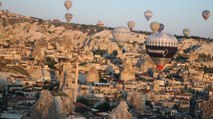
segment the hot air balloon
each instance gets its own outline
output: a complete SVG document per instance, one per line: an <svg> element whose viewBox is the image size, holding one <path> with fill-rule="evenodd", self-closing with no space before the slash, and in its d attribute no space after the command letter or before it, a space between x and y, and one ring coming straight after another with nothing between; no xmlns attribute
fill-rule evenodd
<svg viewBox="0 0 213 119"><path fill-rule="evenodd" d="M204 10L202 13L203 18L206 20L209 18L211 14L209 10Z"/></svg>
<svg viewBox="0 0 213 119"><path fill-rule="evenodd" d="M66 0L64 3L65 6L68 11L72 6L72 2L70 0Z"/></svg>
<svg viewBox="0 0 213 119"><path fill-rule="evenodd" d="M70 22L73 16L71 13L67 13L66 12L65 17L68 23Z"/></svg>
<svg viewBox="0 0 213 119"><path fill-rule="evenodd" d="M174 36L167 33L158 33L158 32L151 35L147 38L146 45L146 50L148 54L151 58L152 60L159 70L162 70L165 64L169 63L176 53L178 49L178 41Z"/></svg>
<svg viewBox="0 0 213 119"><path fill-rule="evenodd" d="M112 34L114 39L118 45L119 47L123 47L125 43L129 41L130 39L130 31L127 27L119 26L121 27L117 27L113 30Z"/></svg>
<svg viewBox="0 0 213 119"><path fill-rule="evenodd" d="M0 8L2 6L2 2L0 0Z"/></svg>
<svg viewBox="0 0 213 119"><path fill-rule="evenodd" d="M58 19L53 19L52 22L55 23L59 23L62 22Z"/></svg>
<svg viewBox="0 0 213 119"><path fill-rule="evenodd" d="M98 21L97 26L100 27L104 27L104 23L102 21Z"/></svg>
<svg viewBox="0 0 213 119"><path fill-rule="evenodd" d="M185 37L188 37L190 33L190 30L188 29L183 29L183 33Z"/></svg>
<svg viewBox="0 0 213 119"><path fill-rule="evenodd" d="M132 31L135 25L135 22L133 21L129 21L127 24L130 30L131 31Z"/></svg>
<svg viewBox="0 0 213 119"><path fill-rule="evenodd" d="M151 10L148 10L144 12L144 16L146 17L147 21L151 18L153 14Z"/></svg>
<svg viewBox="0 0 213 119"><path fill-rule="evenodd" d="M164 29L164 25L160 23L160 26L158 30L159 33L163 31Z"/></svg>
<svg viewBox="0 0 213 119"><path fill-rule="evenodd" d="M153 33L157 32L160 27L160 24L157 22L152 22L150 25L150 27Z"/></svg>

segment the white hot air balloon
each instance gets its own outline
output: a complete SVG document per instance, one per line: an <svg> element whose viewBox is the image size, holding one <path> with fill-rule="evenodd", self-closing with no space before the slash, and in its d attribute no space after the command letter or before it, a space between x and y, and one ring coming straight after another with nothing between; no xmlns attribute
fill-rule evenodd
<svg viewBox="0 0 213 119"><path fill-rule="evenodd" d="M190 30L188 29L183 29L183 35L186 37L188 37L190 33Z"/></svg>
<svg viewBox="0 0 213 119"><path fill-rule="evenodd" d="M65 17L68 23L70 22L73 16L71 13L67 13L66 12Z"/></svg>
<svg viewBox="0 0 213 119"><path fill-rule="evenodd" d="M133 21L128 21L128 23L127 24L130 30L131 32L135 26L135 22Z"/></svg>
<svg viewBox="0 0 213 119"><path fill-rule="evenodd" d="M146 41L146 50L148 54L152 60L159 70L162 70L165 64L169 63L176 53L178 49L178 40L174 36L167 33L158 33L158 32L149 36Z"/></svg>
<svg viewBox="0 0 213 119"><path fill-rule="evenodd" d="M206 20L210 17L211 13L209 10L204 10L202 13L203 18Z"/></svg>
<svg viewBox="0 0 213 119"><path fill-rule="evenodd" d="M97 26L100 27L104 27L104 23L102 21L98 21Z"/></svg>
<svg viewBox="0 0 213 119"><path fill-rule="evenodd" d="M70 0L66 0L64 3L64 5L68 11L72 6L72 2Z"/></svg>
<svg viewBox="0 0 213 119"><path fill-rule="evenodd" d="M130 36L130 31L127 27L121 26L120 27L116 27L113 31L112 34L114 39L118 45L119 47L123 47L125 43L129 41L130 39L131 34Z"/></svg>
<svg viewBox="0 0 213 119"><path fill-rule="evenodd" d="M153 14L154 13L150 10L146 10L144 13L145 18L146 16L147 21L149 21Z"/></svg>
<svg viewBox="0 0 213 119"><path fill-rule="evenodd" d="M160 27L160 24L157 22L152 22L150 25L150 27L153 33L157 32Z"/></svg>

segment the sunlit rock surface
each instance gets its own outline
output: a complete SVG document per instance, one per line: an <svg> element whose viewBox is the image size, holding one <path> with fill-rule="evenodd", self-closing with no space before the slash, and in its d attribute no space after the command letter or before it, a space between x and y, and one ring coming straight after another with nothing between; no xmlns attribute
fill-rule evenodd
<svg viewBox="0 0 213 119"><path fill-rule="evenodd" d="M128 112L128 107L126 102L125 101L121 101L119 105L115 108L111 111L113 112L110 112L109 117L109 119L132 119L132 117L131 113Z"/></svg>

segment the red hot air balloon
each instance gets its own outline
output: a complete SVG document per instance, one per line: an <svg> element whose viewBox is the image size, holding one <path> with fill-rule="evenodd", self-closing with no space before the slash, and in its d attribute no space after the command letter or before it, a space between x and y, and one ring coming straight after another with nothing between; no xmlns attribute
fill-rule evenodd
<svg viewBox="0 0 213 119"><path fill-rule="evenodd" d="M165 64L169 63L176 53L178 49L178 40L172 35L165 33L158 33L158 32L151 35L147 38L146 45L146 50L148 54L151 58L152 60L159 70L162 70Z"/></svg>
<svg viewBox="0 0 213 119"><path fill-rule="evenodd" d="M211 13L209 10L204 10L202 13L203 18L206 20L210 17Z"/></svg>
<svg viewBox="0 0 213 119"><path fill-rule="evenodd" d="M66 12L65 17L68 23L70 22L73 16L71 13L67 13Z"/></svg>

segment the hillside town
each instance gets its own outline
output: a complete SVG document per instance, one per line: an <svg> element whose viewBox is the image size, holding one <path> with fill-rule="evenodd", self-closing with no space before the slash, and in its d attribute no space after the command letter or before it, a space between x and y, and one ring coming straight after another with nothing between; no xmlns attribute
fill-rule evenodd
<svg viewBox="0 0 213 119"><path fill-rule="evenodd" d="M176 36L178 40L178 51L172 60L165 66L163 70L158 70L146 52L145 44L147 37L152 33L146 32L132 31L130 39L123 47L119 47L113 39L112 33L112 29L104 26L73 24L65 23L58 21L44 20L37 18L12 13L7 10L0 10L0 118L27 119L120 119L213 119L213 113L213 44L212 39L206 38Z"/></svg>

